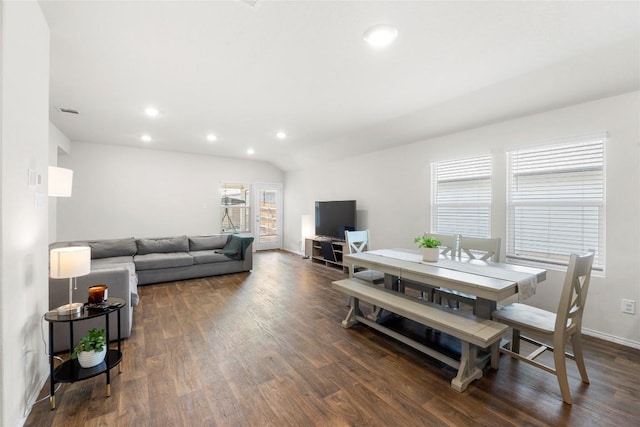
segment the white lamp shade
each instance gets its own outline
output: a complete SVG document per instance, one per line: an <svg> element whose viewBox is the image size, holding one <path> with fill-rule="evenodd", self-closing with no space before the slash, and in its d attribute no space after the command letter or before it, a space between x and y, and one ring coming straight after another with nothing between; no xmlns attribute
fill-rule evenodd
<svg viewBox="0 0 640 427"><path fill-rule="evenodd" d="M301 241L302 239L301 246L303 251L305 248L305 239L315 236L315 224L314 219L312 215L304 214L301 218Z"/></svg>
<svg viewBox="0 0 640 427"><path fill-rule="evenodd" d="M301 234L302 238L309 238L315 236L315 224L314 220L313 215L310 215L302 215L301 222Z"/></svg>
<svg viewBox="0 0 640 427"><path fill-rule="evenodd" d="M85 275L90 272L91 256L91 251L90 247L79 247L68 247L53 249L50 253L50 277L55 278L71 278Z"/></svg>
<svg viewBox="0 0 640 427"><path fill-rule="evenodd" d="M72 192L73 170L53 166L49 166L48 171L48 195L58 197L71 197Z"/></svg>

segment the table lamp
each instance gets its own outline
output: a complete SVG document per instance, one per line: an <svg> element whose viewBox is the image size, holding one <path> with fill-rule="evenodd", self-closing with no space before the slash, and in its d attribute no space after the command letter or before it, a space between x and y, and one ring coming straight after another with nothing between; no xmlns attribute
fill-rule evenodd
<svg viewBox="0 0 640 427"><path fill-rule="evenodd" d="M57 308L58 315L68 315L81 314L83 303L73 303L72 296L74 279L80 276L87 275L90 271L91 251L90 247L66 247L54 249L50 251L50 277L55 278L69 278L69 303Z"/></svg>

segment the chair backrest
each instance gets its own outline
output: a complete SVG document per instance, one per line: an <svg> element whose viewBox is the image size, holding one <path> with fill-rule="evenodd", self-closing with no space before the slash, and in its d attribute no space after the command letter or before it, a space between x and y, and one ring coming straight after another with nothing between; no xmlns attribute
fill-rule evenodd
<svg viewBox="0 0 640 427"><path fill-rule="evenodd" d="M461 256L463 252L471 259L479 259L485 261L490 261L499 262L500 258L501 238L484 238L466 237L461 235L460 238L458 255Z"/></svg>
<svg viewBox="0 0 640 427"><path fill-rule="evenodd" d="M433 237L441 242L440 249L441 249L440 253L443 255L455 256L457 252L458 236L456 233L451 235L447 234L443 234L427 233L427 237Z"/></svg>
<svg viewBox="0 0 640 427"><path fill-rule="evenodd" d="M345 233L345 239L348 253L359 253L370 249L370 243L369 230L353 231L348 231L348 229Z"/></svg>
<svg viewBox="0 0 640 427"><path fill-rule="evenodd" d="M555 329L556 333L562 331L566 331L571 334L574 329L581 330L582 316L586 300L589 285L594 257L594 253L591 252L585 255L572 254L570 259L561 294L557 312Z"/></svg>

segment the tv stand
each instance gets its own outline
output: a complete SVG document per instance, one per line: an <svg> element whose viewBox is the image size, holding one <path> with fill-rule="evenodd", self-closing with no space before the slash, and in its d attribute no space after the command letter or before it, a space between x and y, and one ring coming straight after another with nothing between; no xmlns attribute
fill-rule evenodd
<svg viewBox="0 0 640 427"><path fill-rule="evenodd" d="M305 239L305 256L309 257L312 262L323 264L328 267L339 268L345 273L348 273L348 266L343 264L343 255L347 252L346 243L345 241L329 237L319 236Z"/></svg>

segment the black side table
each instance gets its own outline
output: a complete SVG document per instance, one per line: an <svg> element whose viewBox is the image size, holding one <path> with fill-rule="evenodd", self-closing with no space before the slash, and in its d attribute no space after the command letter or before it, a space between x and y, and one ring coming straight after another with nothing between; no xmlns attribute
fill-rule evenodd
<svg viewBox="0 0 640 427"><path fill-rule="evenodd" d="M89 368L82 368L76 359L69 359L54 369L54 359L53 354L50 350L50 406L51 410L55 409L55 383L70 383L87 379L105 373L106 377L106 397L110 396L111 392L110 385L110 370L122 361L120 326L121 318L120 311L126 304L125 300L120 298L109 298L100 308L93 308L89 305L84 305L81 315L58 315L55 310L46 313L44 319L49 322L49 346L53 349L54 335L53 323L65 322L69 324L70 342L69 355L73 352L74 341L73 324L87 319L104 316L107 341L107 351L104 361L96 366ZM113 312L117 312L117 328L118 332L117 349L109 349L109 314ZM118 370L121 372L121 365Z"/></svg>

